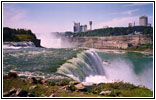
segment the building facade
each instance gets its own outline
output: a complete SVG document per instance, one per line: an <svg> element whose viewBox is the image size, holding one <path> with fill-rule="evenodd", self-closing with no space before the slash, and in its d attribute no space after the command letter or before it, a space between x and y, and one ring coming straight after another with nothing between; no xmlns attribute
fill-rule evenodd
<svg viewBox="0 0 156 100"><path fill-rule="evenodd" d="M74 28L73 26L74 32L74 33L85 32L87 31L87 25L80 25L80 23L75 23L74 21Z"/></svg>
<svg viewBox="0 0 156 100"><path fill-rule="evenodd" d="M146 16L141 16L139 19L139 25L142 26L147 26L148 24L148 17Z"/></svg>
<svg viewBox="0 0 156 100"><path fill-rule="evenodd" d="M87 30L87 25L81 25L80 28L80 32L86 32Z"/></svg>
<svg viewBox="0 0 156 100"><path fill-rule="evenodd" d="M74 23L74 33L76 33L80 32L80 23Z"/></svg>

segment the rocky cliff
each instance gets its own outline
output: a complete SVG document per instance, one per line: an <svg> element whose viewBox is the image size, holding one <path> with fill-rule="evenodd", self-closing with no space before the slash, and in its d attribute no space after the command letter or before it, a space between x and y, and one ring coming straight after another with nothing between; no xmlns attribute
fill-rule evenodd
<svg viewBox="0 0 156 100"><path fill-rule="evenodd" d="M152 39L145 36L134 35L130 36L128 35L124 35L126 36L115 36L99 37L70 37L71 42L79 43L78 44L78 46L82 47L86 47L100 49L121 49L119 48L125 49L132 46L137 46L141 44L143 44L152 43Z"/></svg>

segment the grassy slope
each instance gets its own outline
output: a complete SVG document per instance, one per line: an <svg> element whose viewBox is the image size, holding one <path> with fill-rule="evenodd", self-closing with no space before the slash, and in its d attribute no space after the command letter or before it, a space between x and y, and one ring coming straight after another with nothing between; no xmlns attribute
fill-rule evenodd
<svg viewBox="0 0 156 100"><path fill-rule="evenodd" d="M56 97L100 97L104 97L103 95L99 95L100 92L104 90L110 90L113 92L109 95L106 95L106 97L151 97L153 96L153 92L146 88L132 85L132 84L120 82L112 83L105 83L97 85L95 85L89 90L85 92L73 91L69 91L61 89L59 89L63 86L54 85L56 84L45 86L47 85L39 84L30 84L28 81L24 82L19 78L15 79L4 79L3 82L3 92L7 92L8 91L12 88L14 87L17 88L21 88L25 90L34 94L36 95L34 96L40 97L44 95L46 96L50 96L52 92L53 93L54 93ZM34 85L37 85L38 87L32 90L29 90L29 87Z"/></svg>

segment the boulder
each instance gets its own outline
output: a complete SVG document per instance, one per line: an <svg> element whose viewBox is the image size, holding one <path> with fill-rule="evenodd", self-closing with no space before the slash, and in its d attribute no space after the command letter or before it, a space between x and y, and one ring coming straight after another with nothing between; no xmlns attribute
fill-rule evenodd
<svg viewBox="0 0 156 100"><path fill-rule="evenodd" d="M35 95L31 93L29 93L28 92L27 97L35 97Z"/></svg>
<svg viewBox="0 0 156 100"><path fill-rule="evenodd" d="M31 90L37 88L37 86L35 85L28 88Z"/></svg>
<svg viewBox="0 0 156 100"><path fill-rule="evenodd" d="M111 94L111 91L109 90L104 90L106 91L102 91L98 94L102 95L106 95L104 96L109 95Z"/></svg>
<svg viewBox="0 0 156 100"><path fill-rule="evenodd" d="M48 82L46 80L42 79L41 82L43 84L49 85L48 84Z"/></svg>
<svg viewBox="0 0 156 100"><path fill-rule="evenodd" d="M73 86L78 90L81 91L86 91L86 87L81 83L78 84Z"/></svg>
<svg viewBox="0 0 156 100"><path fill-rule="evenodd" d="M55 94L53 93L48 97L55 97Z"/></svg>
<svg viewBox="0 0 156 100"><path fill-rule="evenodd" d="M27 93L28 95L27 91L26 91L22 89L18 88L16 92L16 96L23 97L27 97Z"/></svg>
<svg viewBox="0 0 156 100"><path fill-rule="evenodd" d="M32 83L37 84L38 82L35 77L30 77L32 78L28 78L29 83Z"/></svg>
<svg viewBox="0 0 156 100"><path fill-rule="evenodd" d="M41 97L48 97L44 94L42 94Z"/></svg>
<svg viewBox="0 0 156 100"><path fill-rule="evenodd" d="M38 77L36 78L37 82L41 84L41 82L42 78Z"/></svg>
<svg viewBox="0 0 156 100"><path fill-rule="evenodd" d="M18 76L19 75L15 72L9 72L8 75L9 78L17 78Z"/></svg>
<svg viewBox="0 0 156 100"><path fill-rule="evenodd" d="M6 97L12 96L12 95L16 93L16 89L14 88L13 88L8 92L3 93L3 96Z"/></svg>
<svg viewBox="0 0 156 100"><path fill-rule="evenodd" d="M79 81L70 81L69 84L71 84L76 85L80 83Z"/></svg>
<svg viewBox="0 0 156 100"><path fill-rule="evenodd" d="M67 85L62 87L59 89L70 90L71 90L71 86L69 85Z"/></svg>
<svg viewBox="0 0 156 100"><path fill-rule="evenodd" d="M3 95L3 97L9 97L11 94L8 92L4 92Z"/></svg>

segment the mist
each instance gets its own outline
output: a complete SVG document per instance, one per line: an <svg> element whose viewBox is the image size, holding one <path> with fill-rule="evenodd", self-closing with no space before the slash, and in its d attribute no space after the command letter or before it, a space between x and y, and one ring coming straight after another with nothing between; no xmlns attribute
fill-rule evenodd
<svg viewBox="0 0 156 100"><path fill-rule="evenodd" d="M124 59L117 58L119 59L114 59L112 62L111 60L111 64L107 66L105 64L104 67L106 76L105 74L105 76L99 75L95 75L93 76L91 75L87 77L86 78L84 82L84 84L88 84L95 83L97 84L102 83L109 83L113 82L120 81L131 83L136 85L145 86L145 87L150 89L153 90L153 71L151 67L145 69L141 72L138 74L135 73L133 64L129 61Z"/></svg>
<svg viewBox="0 0 156 100"><path fill-rule="evenodd" d="M46 48L71 48L75 46L71 43L70 42L67 37L66 38L63 34L57 33L40 33L36 34L37 38L41 40L41 46L42 46Z"/></svg>

